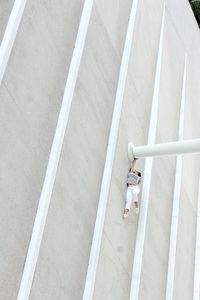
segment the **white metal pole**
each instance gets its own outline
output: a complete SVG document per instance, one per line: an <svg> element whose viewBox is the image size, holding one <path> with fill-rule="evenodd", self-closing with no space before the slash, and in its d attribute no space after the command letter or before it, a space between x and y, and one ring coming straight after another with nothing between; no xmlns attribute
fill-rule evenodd
<svg viewBox="0 0 200 300"><path fill-rule="evenodd" d="M131 143L130 142L128 146L129 150L129 157L130 159L136 157L134 158L148 157L161 156L174 155L190 153L200 153L200 139L192 139L194 140L189 140L173 142L158 144L143 146L133 147L135 146Z"/></svg>

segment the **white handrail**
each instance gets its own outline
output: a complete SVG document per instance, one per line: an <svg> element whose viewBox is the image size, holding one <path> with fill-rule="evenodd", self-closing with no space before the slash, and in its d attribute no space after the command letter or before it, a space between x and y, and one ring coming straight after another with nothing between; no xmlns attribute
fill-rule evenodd
<svg viewBox="0 0 200 300"><path fill-rule="evenodd" d="M137 158L146 157L164 156L171 155L175 155L191 153L199 153L200 151L200 139L195 139L191 140L188 140L180 141L165 143L150 145L140 146L136 147L132 146L133 156Z"/></svg>

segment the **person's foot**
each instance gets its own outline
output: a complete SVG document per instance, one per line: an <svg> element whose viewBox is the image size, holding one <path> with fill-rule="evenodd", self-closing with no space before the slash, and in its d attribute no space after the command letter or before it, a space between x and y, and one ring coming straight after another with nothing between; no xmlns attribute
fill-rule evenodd
<svg viewBox="0 0 200 300"><path fill-rule="evenodd" d="M127 218L129 211L130 210L126 209L124 210L123 219Z"/></svg>
<svg viewBox="0 0 200 300"><path fill-rule="evenodd" d="M136 207L135 209L135 213L138 214L139 212L139 207Z"/></svg>

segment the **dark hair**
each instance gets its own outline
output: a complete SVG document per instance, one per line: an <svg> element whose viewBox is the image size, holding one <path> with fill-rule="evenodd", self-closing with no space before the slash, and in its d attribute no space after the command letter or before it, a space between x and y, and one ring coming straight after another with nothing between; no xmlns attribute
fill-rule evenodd
<svg viewBox="0 0 200 300"><path fill-rule="evenodd" d="M142 176L141 172L135 170L140 178L141 176L142 178ZM130 167L129 172L131 172L132 167L131 169Z"/></svg>

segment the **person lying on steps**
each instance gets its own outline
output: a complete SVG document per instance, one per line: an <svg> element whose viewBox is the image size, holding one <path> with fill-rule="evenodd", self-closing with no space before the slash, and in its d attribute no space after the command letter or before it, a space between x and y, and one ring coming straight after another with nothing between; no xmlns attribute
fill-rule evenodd
<svg viewBox="0 0 200 300"><path fill-rule="evenodd" d="M134 202L135 209L135 213L137 214L139 213L138 196L139 192L140 194L140 187L139 185L141 181L141 176L142 178L141 172L140 172L135 169L136 161L137 159L135 158L131 163L131 167L127 175L127 185L126 200L124 212L123 217L125 219L127 217L131 207L132 201Z"/></svg>

